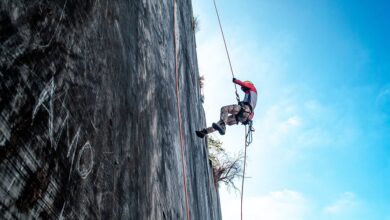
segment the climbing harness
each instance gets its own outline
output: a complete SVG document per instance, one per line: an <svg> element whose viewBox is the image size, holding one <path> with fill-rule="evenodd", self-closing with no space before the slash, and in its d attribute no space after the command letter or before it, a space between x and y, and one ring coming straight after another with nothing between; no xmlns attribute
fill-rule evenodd
<svg viewBox="0 0 390 220"><path fill-rule="evenodd" d="M223 40L225 48L229 63L231 72L233 78L235 78L234 73L231 62L229 52L227 46L227 45L224 34L218 10L215 0L213 0L215 11L218 19L219 25ZM238 93L237 90L237 86L238 85L234 84L235 88L235 93L237 101L238 102L240 102L240 98Z"/></svg>
<svg viewBox="0 0 390 220"><path fill-rule="evenodd" d="M244 125L246 125L250 123L252 119L254 114L253 115L252 108L245 102L240 101L238 104L241 107L240 110L235 116L237 123L241 121L240 118L241 120L244 116L244 113L248 113L249 114L246 120L247 121L240 122ZM246 110L245 106L249 106L249 111L246 111Z"/></svg>
<svg viewBox="0 0 390 220"><path fill-rule="evenodd" d="M179 72L178 51L178 46L176 29L177 25L177 7L176 0L174 0L174 16L173 14L174 20L174 40L175 60L175 64L176 86L176 94L177 104L178 118L178 122L180 137L181 152L182 168L184 183L185 198L186 204L186 212L187 220L190 220L190 213L188 197L188 195L186 174L185 153L184 155L185 149L183 141L183 137L181 119L180 99L179 88Z"/></svg>

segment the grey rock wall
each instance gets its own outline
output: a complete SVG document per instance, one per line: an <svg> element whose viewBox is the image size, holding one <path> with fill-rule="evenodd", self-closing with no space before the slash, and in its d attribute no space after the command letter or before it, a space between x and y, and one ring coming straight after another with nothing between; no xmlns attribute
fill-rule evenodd
<svg viewBox="0 0 390 220"><path fill-rule="evenodd" d="M181 159L175 89L175 59L173 25L173 1L147 0L142 1L64 0L1 0L0 5L0 214L0 219L186 219L185 197ZM205 119L200 96L194 34L192 28L192 8L190 0L180 0L178 4L179 76L182 122L185 148L187 180L191 219L221 219L218 195L213 183L211 169L208 162L205 142L193 135L195 130L205 126Z"/></svg>

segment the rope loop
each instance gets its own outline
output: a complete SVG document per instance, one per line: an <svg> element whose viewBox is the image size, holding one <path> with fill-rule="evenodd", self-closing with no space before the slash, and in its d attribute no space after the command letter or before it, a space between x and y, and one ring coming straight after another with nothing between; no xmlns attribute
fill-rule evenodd
<svg viewBox="0 0 390 220"><path fill-rule="evenodd" d="M255 130L253 126L253 122L251 121L249 121L248 126L248 131L246 128L245 142L245 146L248 147L253 141L253 133Z"/></svg>

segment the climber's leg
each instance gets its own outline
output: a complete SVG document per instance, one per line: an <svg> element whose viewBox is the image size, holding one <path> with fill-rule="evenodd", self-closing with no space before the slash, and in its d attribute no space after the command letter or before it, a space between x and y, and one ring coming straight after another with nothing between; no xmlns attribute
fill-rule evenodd
<svg viewBox="0 0 390 220"><path fill-rule="evenodd" d="M226 128L225 123L221 120L216 123L213 123L212 126L214 129L219 131L220 135L224 135L225 133Z"/></svg>
<svg viewBox="0 0 390 220"><path fill-rule="evenodd" d="M225 106L221 108L220 119L222 121L226 124L230 113L232 115L237 115L240 111L241 110L241 106L239 105L233 104L235 105L231 105Z"/></svg>
<svg viewBox="0 0 390 220"><path fill-rule="evenodd" d="M238 122L236 116L237 115L229 115L227 119L227 120L226 124L229 125L229 126L238 124Z"/></svg>
<svg viewBox="0 0 390 220"><path fill-rule="evenodd" d="M225 134L226 124L228 125L237 124L236 120L235 119L235 115L238 114L241 108L241 106L239 105L229 105L221 108L221 110L220 121L217 123L213 123L212 125L214 129L218 130L221 135L223 135Z"/></svg>
<svg viewBox="0 0 390 220"><path fill-rule="evenodd" d="M202 138L206 135L215 131L218 130L221 135L224 135L226 130L226 125L233 125L239 123L236 119L236 115L240 112L241 106L239 105L229 105L221 108L221 118L217 123L213 123L212 126L199 131L196 131L197 136Z"/></svg>

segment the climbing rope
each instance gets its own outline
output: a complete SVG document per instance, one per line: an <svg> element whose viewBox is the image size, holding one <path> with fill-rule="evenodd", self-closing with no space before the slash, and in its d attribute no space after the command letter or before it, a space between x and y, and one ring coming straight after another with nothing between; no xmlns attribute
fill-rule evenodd
<svg viewBox="0 0 390 220"><path fill-rule="evenodd" d="M190 220L190 212L188 198L187 182L186 175L185 154L184 155L185 150L183 140L182 128L181 119L180 98L179 89L179 77L178 46L176 29L177 25L177 9L176 0L174 0L174 38L175 60L175 64L176 86L176 93L177 103L178 119L178 123L180 136L181 154L182 164L182 168L184 183L185 198L186 204L186 212L187 220Z"/></svg>
<svg viewBox="0 0 390 220"><path fill-rule="evenodd" d="M218 10L215 0L213 0L215 11L218 19L219 25L223 40L227 56L228 59L231 72L233 78L235 78L234 73L232 66L232 64L230 58L229 52L227 46L227 45L224 34ZM240 102L240 98L238 93L237 90L237 86L238 85L234 84L235 88L235 93L237 101L238 102Z"/></svg>
<svg viewBox="0 0 390 220"><path fill-rule="evenodd" d="M250 121L248 125L245 125L245 143L244 154L243 173L242 177L241 196L241 220L243 219L243 203L244 189L245 171L246 167L247 151L247 147L251 144L253 140L252 136L252 132L254 132L254 129L252 125L252 121Z"/></svg>
<svg viewBox="0 0 390 220"><path fill-rule="evenodd" d="M246 161L247 155L246 157L247 148L252 142L253 141L252 132L254 132L254 129L252 125L252 121L250 121L248 125L245 125L245 144L244 163L242 179L241 194L241 220L243 219L243 203L244 183L245 175ZM221 22L221 20L219 14L217 5L215 0L213 0L215 11L218 19L219 25L223 40L226 52L228 59L231 72L233 78L235 78L229 53ZM237 86L238 85L234 84L235 88L235 92L236 98L238 103L240 103L240 99L239 95L237 91Z"/></svg>

